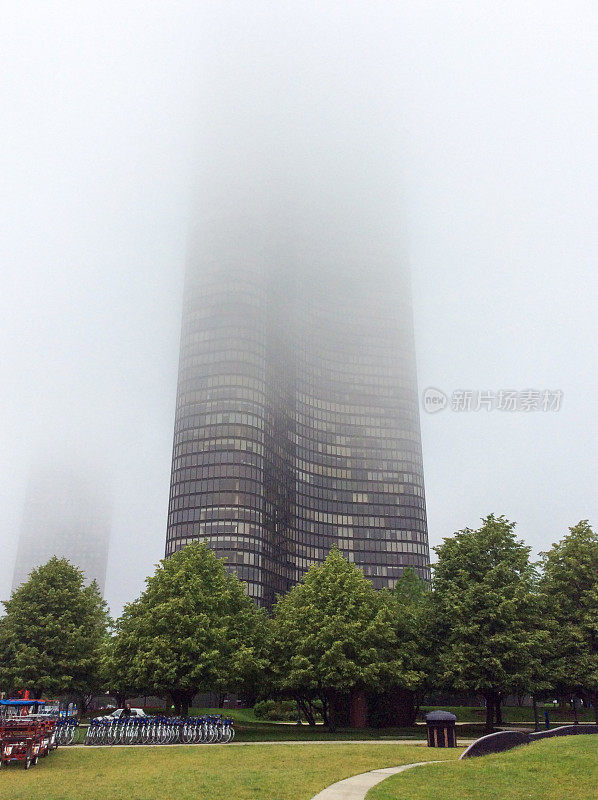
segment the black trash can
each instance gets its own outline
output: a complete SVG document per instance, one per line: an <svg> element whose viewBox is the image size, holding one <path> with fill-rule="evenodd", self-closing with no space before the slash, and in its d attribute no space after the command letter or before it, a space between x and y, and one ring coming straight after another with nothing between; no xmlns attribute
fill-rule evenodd
<svg viewBox="0 0 598 800"><path fill-rule="evenodd" d="M426 715L427 733L428 747L456 747L456 716L451 713L443 711L433 711Z"/></svg>

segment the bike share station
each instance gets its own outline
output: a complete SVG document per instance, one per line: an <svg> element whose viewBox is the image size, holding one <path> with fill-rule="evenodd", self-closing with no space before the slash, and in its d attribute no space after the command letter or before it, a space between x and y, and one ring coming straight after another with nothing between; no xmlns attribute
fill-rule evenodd
<svg viewBox="0 0 598 800"><path fill-rule="evenodd" d="M61 710L58 703L47 703L41 699L0 699L0 768L20 761L26 769L37 764L39 758L45 757L62 745L72 745L79 723L78 719ZM92 719L87 729L84 740L84 745L135 745L198 744L226 744L234 738L233 719L215 715L185 718L160 716L146 717L141 710L141 716L124 715L111 719Z"/></svg>
<svg viewBox="0 0 598 800"><path fill-rule="evenodd" d="M126 716L121 713L118 717L91 720L85 736L84 745L142 745L193 744L226 744L234 738L233 720L216 715L184 718L160 716L150 717L143 714Z"/></svg>

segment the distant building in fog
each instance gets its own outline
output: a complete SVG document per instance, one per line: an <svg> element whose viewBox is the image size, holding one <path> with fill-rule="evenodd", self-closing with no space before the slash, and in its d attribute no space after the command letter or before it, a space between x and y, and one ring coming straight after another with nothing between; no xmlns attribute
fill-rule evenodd
<svg viewBox="0 0 598 800"><path fill-rule="evenodd" d="M13 591L26 580L33 569L45 563L53 556L65 558L84 572L87 584L95 580L104 595L110 528L110 518L107 498L103 489L82 470L75 467L55 467L36 471L30 478L25 500L12 586Z"/></svg>

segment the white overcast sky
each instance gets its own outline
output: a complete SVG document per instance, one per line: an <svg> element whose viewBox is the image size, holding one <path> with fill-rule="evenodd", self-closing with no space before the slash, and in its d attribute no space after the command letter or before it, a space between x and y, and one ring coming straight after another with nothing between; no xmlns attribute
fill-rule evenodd
<svg viewBox="0 0 598 800"><path fill-rule="evenodd" d="M598 6L592 2L293 2L109 1L4 2L0 32L0 320L0 598L9 593L28 476L39 463L69 462L109 482L112 532L106 596L114 613L137 593L164 549L186 240L204 139L216 111L234 103L239 127L257 105L265 137L278 105L335 143L336 108L352 111L356 131L381 128L401 199L401 224L412 277L420 389L432 386L450 394L455 390L560 390L565 394L561 411L548 413L454 412L421 415L431 545L491 512L517 520L519 533L537 553L584 517L598 524L596 491L598 220Z"/></svg>

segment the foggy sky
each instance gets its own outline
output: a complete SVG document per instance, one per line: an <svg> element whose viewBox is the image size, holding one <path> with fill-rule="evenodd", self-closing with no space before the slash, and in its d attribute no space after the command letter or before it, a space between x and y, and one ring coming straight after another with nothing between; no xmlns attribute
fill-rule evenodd
<svg viewBox="0 0 598 800"><path fill-rule="evenodd" d="M1 165L0 238L2 346L0 352L0 599L8 596L28 476L48 450L110 477L112 524L106 595L114 613L136 594L164 550L184 269L190 236L199 219L220 220L225 209L251 208L258 219L324 219L329 208L345 209L348 229L377 219L377 203L396 208L397 263L410 263L420 390L563 390L560 412L421 412L430 544L492 512L518 521L518 532L536 552L546 548L582 517L597 523L596 317L598 245L598 11L594 3L561 3L283 2L22 2L5 9L0 39Z"/></svg>

